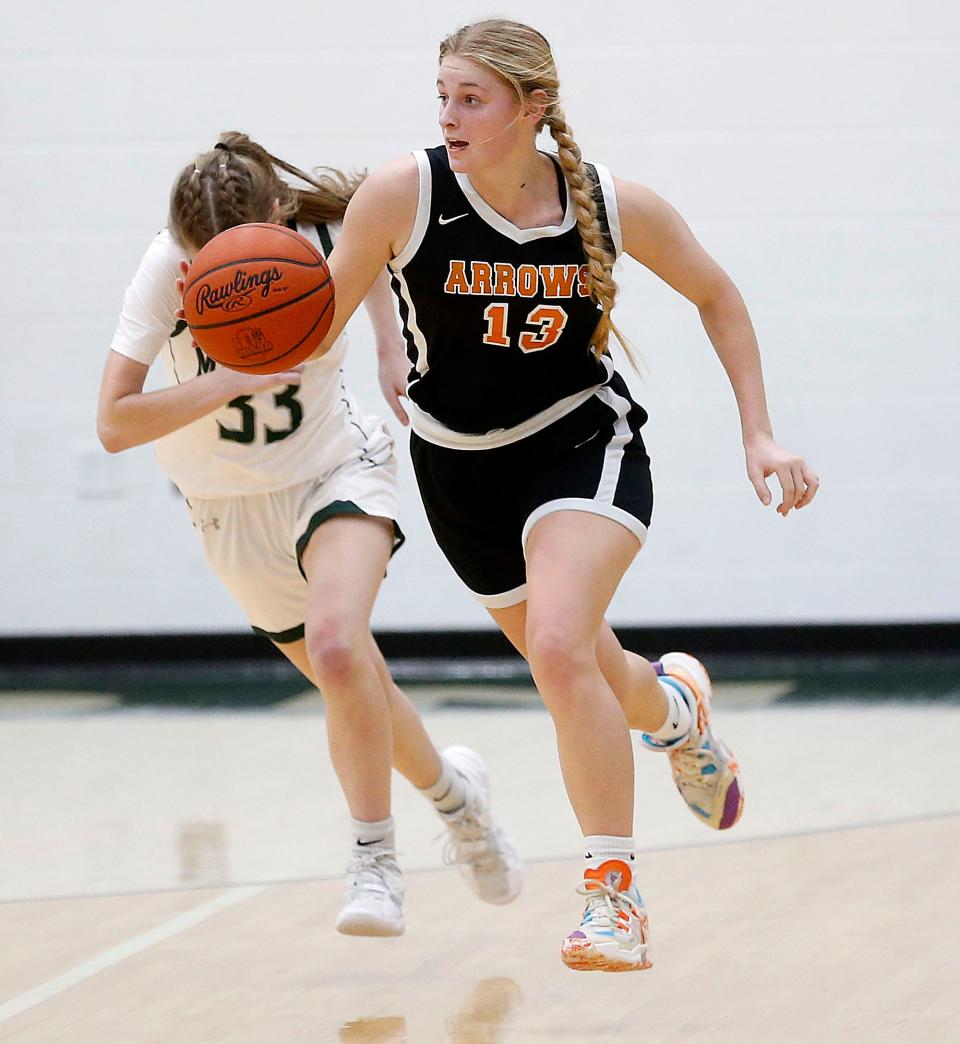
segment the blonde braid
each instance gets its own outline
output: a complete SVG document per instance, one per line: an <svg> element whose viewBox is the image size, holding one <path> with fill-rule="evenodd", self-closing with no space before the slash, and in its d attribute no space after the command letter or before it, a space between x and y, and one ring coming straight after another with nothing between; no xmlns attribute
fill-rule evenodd
<svg viewBox="0 0 960 1044"><path fill-rule="evenodd" d="M581 152L559 104L553 103L545 122L558 148L558 157L575 206L577 225L587 263L586 287L591 297L600 305L602 312L592 340L593 349L598 356L608 352L609 335L612 331L636 370L636 362L631 347L612 319L611 314L618 292L618 286L613 277L614 256L609 249L608 241L600 224L594 190L594 183L583 164Z"/></svg>

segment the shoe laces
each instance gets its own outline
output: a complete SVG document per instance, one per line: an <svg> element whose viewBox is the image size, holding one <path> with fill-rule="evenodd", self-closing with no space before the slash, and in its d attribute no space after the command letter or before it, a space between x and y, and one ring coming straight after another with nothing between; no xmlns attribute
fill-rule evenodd
<svg viewBox="0 0 960 1044"><path fill-rule="evenodd" d="M350 879L351 887L368 891L379 891L390 894L394 892L387 880L387 874L400 875L394 852L381 850L379 851L359 851L354 854L347 868L347 873Z"/></svg>
<svg viewBox="0 0 960 1044"><path fill-rule="evenodd" d="M619 890L613 886L602 882L592 881L582 881L575 890L588 898L582 921L589 920L592 925L602 928L624 929L624 923L619 916L620 909L629 910Z"/></svg>
<svg viewBox="0 0 960 1044"><path fill-rule="evenodd" d="M714 747L713 737L706 733L694 742L669 753L674 776L678 786L699 791L705 794L712 793L720 776L719 772L704 773L704 768L712 766L715 770L719 768L720 757Z"/></svg>
<svg viewBox="0 0 960 1044"><path fill-rule="evenodd" d="M467 802L461 810L443 815L447 833L443 849L443 860L446 865L469 864L475 871L493 870L499 865L500 855L496 841L497 830L487 825Z"/></svg>

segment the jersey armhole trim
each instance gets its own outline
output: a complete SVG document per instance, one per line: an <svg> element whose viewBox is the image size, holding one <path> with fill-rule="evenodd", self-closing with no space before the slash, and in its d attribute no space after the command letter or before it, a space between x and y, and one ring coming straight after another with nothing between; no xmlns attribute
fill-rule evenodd
<svg viewBox="0 0 960 1044"><path fill-rule="evenodd" d="M618 259L623 252L623 243L616 192L613 177L608 168L599 164L594 164L604 201L610 231Z"/></svg>
<svg viewBox="0 0 960 1044"><path fill-rule="evenodd" d="M418 165L419 181L418 203L414 225L410 237L399 254L387 264L393 272L399 271L413 259L424 239L429 223L431 208L432 184L429 158L425 150L417 150L412 153Z"/></svg>

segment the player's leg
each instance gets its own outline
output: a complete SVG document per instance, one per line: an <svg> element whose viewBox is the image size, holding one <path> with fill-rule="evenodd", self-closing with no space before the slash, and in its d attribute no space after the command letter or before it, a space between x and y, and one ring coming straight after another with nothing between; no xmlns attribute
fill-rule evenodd
<svg viewBox="0 0 960 1044"><path fill-rule="evenodd" d="M630 729L653 733L665 722L668 709L667 697L658 681L658 675L654 665L637 654L624 650L609 624L604 620L597 640L596 657L600 670L619 701ZM488 610L504 634L522 656L527 659L526 640L526 601L506 608Z"/></svg>
<svg viewBox="0 0 960 1044"><path fill-rule="evenodd" d="M394 681L380 650L370 635L370 655L380 677L389 706L394 740L394 768L414 785L434 808L447 832L444 854L445 862L456 866L472 890L484 901L502 905L516 898L522 888L522 864L513 841L492 814L486 765L475 751L459 744L438 752L427 734L416 708ZM276 645L306 677L316 684L303 640Z"/></svg>
<svg viewBox="0 0 960 1044"><path fill-rule="evenodd" d="M390 771L393 759L393 734L388 702L369 652L368 623L375 598L393 546L392 525L387 520L355 514L330 517L314 531L300 554L301 567L308 583L304 641L308 660L326 706L330 755L352 814L360 820L381 820L390 814Z"/></svg>
<svg viewBox="0 0 960 1044"><path fill-rule="evenodd" d="M359 514L342 514L327 518L312 531L305 546L300 548L300 565L308 584L304 632L305 649L312 674L324 698L330 756L352 816L353 848L348 873L348 895L337 921L337 930L350 935L400 935L404 926L402 877L397 862L390 793L394 741L389 703L368 648L369 622L372 606L393 547L393 524L387 520Z"/></svg>
<svg viewBox="0 0 960 1044"><path fill-rule="evenodd" d="M676 787L690 810L699 821L714 829L727 829L737 824L743 808L743 791L737 760L713 728L710 702L713 690L705 667L687 653L668 653L653 663L623 648L607 622L603 622L595 649L599 667L618 699L630 728L641 732L645 749L667 753ZM504 633L521 654L526 656L526 602L501 610L489 610Z"/></svg>
<svg viewBox="0 0 960 1044"><path fill-rule="evenodd" d="M391 706L395 732L394 766L413 783L433 806L447 832L443 858L448 865L456 865L461 875L478 897L487 902L500 905L513 901L522 889L522 863L515 845L507 832L492 814L489 780L486 765L478 753L467 746L453 745L438 753L427 735L416 709L394 681L379 649L371 636L372 656ZM397 735L397 721L401 722L401 733Z"/></svg>
<svg viewBox="0 0 960 1044"><path fill-rule="evenodd" d="M509 837L491 815L486 768L479 756L467 747L456 746L439 753L433 745L413 704L395 683L369 629L370 612L392 548L392 534L381 519L351 512L330 517L314 531L302 557L309 590L304 646L311 675L329 703L331 697L349 702L361 693L389 719L392 741L391 762L431 803L449 833L444 858L456 865L480 899L503 904L514 899L521 889L521 862ZM387 543L370 536L371 526L391 536ZM364 815L353 811L355 821L364 821ZM335 594L354 591L354 599ZM376 815L380 808L373 807L365 814Z"/></svg>
<svg viewBox="0 0 960 1044"><path fill-rule="evenodd" d="M393 767L415 787L421 790L429 788L439 779L442 768L440 755L427 734L418 712L406 694L394 683L383 657L372 636L368 631L369 650L368 654L382 685L389 710L393 739ZM275 643L277 647L304 675L313 685L318 685L307 654L305 639L301 639L291 642Z"/></svg>
<svg viewBox="0 0 960 1044"><path fill-rule="evenodd" d="M563 779L583 833L586 859L580 889L588 898L579 927L563 942L562 955L566 965L578 969L618 971L647 968L647 918L642 898L633 883L634 865L633 816L634 768L629 730L620 703L600 669L595 650L609 601L641 545L633 532L611 519L582 511L557 510L543 516L533 525L526 542L527 594L524 641L533 677L554 721Z"/></svg>
<svg viewBox="0 0 960 1044"><path fill-rule="evenodd" d="M627 725L618 700L600 670L595 650L605 611L623 575L639 549L639 542L627 529L610 519L580 511L556 511L539 520L533 528L526 543L527 573L526 646L532 675L556 726L561 767L570 800L584 833L632 833L633 799L633 755Z"/></svg>

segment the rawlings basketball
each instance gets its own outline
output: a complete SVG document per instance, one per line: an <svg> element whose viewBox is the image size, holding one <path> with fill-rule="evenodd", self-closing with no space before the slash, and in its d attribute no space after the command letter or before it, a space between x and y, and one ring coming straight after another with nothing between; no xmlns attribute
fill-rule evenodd
<svg viewBox="0 0 960 1044"><path fill-rule="evenodd" d="M250 223L232 227L214 237L198 252L186 275L183 296L184 315L196 342L211 359L230 368L249 373L275 373L290 368L310 356L327 333L334 315L334 286L324 257L304 236L285 227L266 223Z"/></svg>

